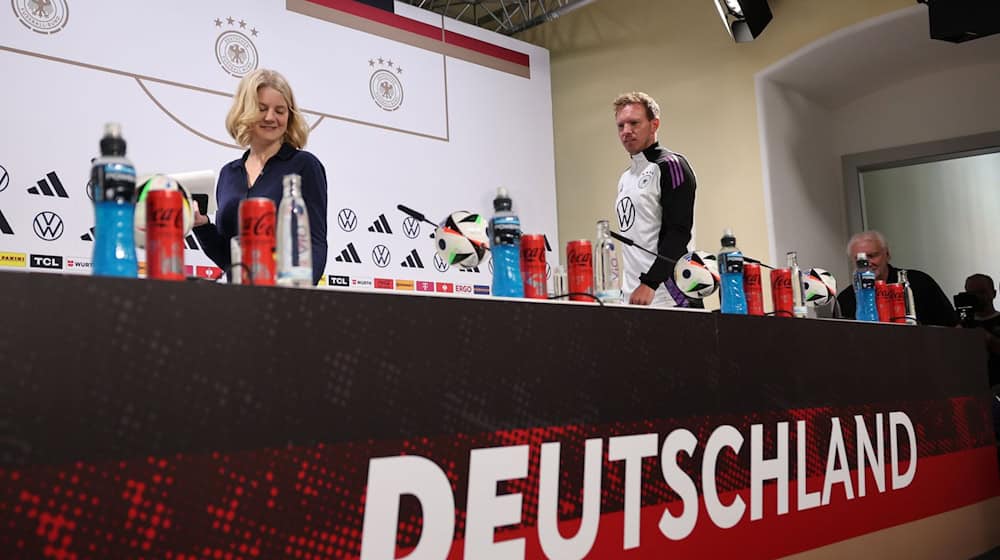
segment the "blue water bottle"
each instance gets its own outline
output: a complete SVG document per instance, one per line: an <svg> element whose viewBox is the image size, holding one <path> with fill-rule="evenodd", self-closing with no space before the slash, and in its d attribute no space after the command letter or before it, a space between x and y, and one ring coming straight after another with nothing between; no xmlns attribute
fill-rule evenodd
<svg viewBox="0 0 1000 560"><path fill-rule="evenodd" d="M521 230L519 218L512 210L512 201L506 189L500 186L493 202L494 210L494 215L490 221L491 249L493 264L493 276L492 289L494 295L506 297L525 297L520 265L520 244Z"/></svg>
<svg viewBox="0 0 1000 560"><path fill-rule="evenodd" d="M721 240L722 246L718 255L718 264L721 280L720 292L721 306L721 312L729 314L740 314L745 316L748 312L744 286L743 269L744 259L743 255L736 246L736 240L731 229L726 229Z"/></svg>
<svg viewBox="0 0 1000 560"><path fill-rule="evenodd" d="M136 173L133 165L125 156L126 144L121 134L121 126L117 123L107 123L103 137L100 142L101 156L93 161L91 173L95 211L95 225L93 263L93 274L99 276L138 277L138 268L134 238L134 216L136 184Z"/></svg>
<svg viewBox="0 0 1000 560"><path fill-rule="evenodd" d="M879 321L876 299L876 291L875 287L876 275L871 269L866 253L861 252L856 254L856 269L853 279L853 286L856 298L856 319L860 321L875 322Z"/></svg>

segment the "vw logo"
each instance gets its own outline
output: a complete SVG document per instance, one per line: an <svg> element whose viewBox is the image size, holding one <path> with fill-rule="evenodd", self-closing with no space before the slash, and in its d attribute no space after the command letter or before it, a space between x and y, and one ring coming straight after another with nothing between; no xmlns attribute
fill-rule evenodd
<svg viewBox="0 0 1000 560"><path fill-rule="evenodd" d="M357 217L355 212L348 208L343 208L338 214L338 223L342 230L346 232L351 232L357 227Z"/></svg>
<svg viewBox="0 0 1000 560"><path fill-rule="evenodd" d="M2 166L0 166L0 192L2 192L8 187L9 183L9 175L6 169Z"/></svg>
<svg viewBox="0 0 1000 560"><path fill-rule="evenodd" d="M48 211L43 211L35 216L33 223L33 227L34 231L39 238L46 241L54 241L62 236L64 228L63 220L55 213Z"/></svg>
<svg viewBox="0 0 1000 560"><path fill-rule="evenodd" d="M616 209L621 232L629 231L635 222L635 208L630 197L625 197L618 202Z"/></svg>
<svg viewBox="0 0 1000 560"><path fill-rule="evenodd" d="M403 230L407 238L414 239L419 235L420 231L420 222L412 217L406 217L403 222Z"/></svg>
<svg viewBox="0 0 1000 560"><path fill-rule="evenodd" d="M391 255L389 249L384 245L377 245L372 251L372 257L375 264L381 268L387 267L390 262Z"/></svg>
<svg viewBox="0 0 1000 560"><path fill-rule="evenodd" d="M433 259L434 267L440 272L444 272L449 269L449 265L440 255L435 252Z"/></svg>

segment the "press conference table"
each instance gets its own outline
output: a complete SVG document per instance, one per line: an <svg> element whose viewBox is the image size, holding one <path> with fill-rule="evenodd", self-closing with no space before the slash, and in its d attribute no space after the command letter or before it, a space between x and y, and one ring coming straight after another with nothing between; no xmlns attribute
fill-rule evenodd
<svg viewBox="0 0 1000 560"><path fill-rule="evenodd" d="M24 273L0 273L0 557L317 558L701 558L970 557L1000 545L1000 480L980 338L960 329L773 318L470 298L176 283Z"/></svg>

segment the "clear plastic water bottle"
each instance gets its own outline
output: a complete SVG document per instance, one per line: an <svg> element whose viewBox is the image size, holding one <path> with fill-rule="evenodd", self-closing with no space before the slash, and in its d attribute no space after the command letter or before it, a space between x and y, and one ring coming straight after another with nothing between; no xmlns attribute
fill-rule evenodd
<svg viewBox="0 0 1000 560"><path fill-rule="evenodd" d="M743 255L736 246L736 240L731 229L726 229L721 240L721 248L718 255L718 263L721 280L720 292L721 306L721 312L729 314L747 314L747 304L744 289L743 267L744 261Z"/></svg>
<svg viewBox="0 0 1000 560"><path fill-rule="evenodd" d="M521 230L519 218L512 210L512 201L506 189L500 186L493 202L494 214L490 221L491 251L494 266L492 288L494 295L505 297L524 297L524 290L520 265L520 244Z"/></svg>
<svg viewBox="0 0 1000 560"><path fill-rule="evenodd" d="M856 319L860 321L875 322L880 321L877 308L875 282L876 274L871 270L867 254L862 252L856 254L856 269L853 279L853 286L856 298Z"/></svg>
<svg viewBox="0 0 1000 560"><path fill-rule="evenodd" d="M903 285L904 291L905 315L905 323L909 325L917 325L915 302L911 286L908 280L907 270L898 270L898 282Z"/></svg>
<svg viewBox="0 0 1000 560"><path fill-rule="evenodd" d="M295 173L283 176L283 195L278 208L277 223L277 274L276 283L281 286L308 287L312 285L311 240L307 210L301 194L301 177Z"/></svg>
<svg viewBox="0 0 1000 560"><path fill-rule="evenodd" d="M93 260L93 274L99 276L138 277L138 269L134 237L134 219L136 184L136 173L132 162L125 157L126 143L122 136L120 123L109 123L105 125L104 135L100 142L101 156L93 160L91 171L95 212L95 226Z"/></svg>
<svg viewBox="0 0 1000 560"><path fill-rule="evenodd" d="M786 253L786 258L787 266L790 271L793 309L793 315L799 318L803 318L807 317L808 311L804 300L802 278L801 270L797 262L797 253L794 251Z"/></svg>
<svg viewBox="0 0 1000 560"><path fill-rule="evenodd" d="M593 251L594 283L595 295L604 303L622 303L623 298L617 248L609 233L609 221L604 219L597 221L596 227L597 232Z"/></svg>

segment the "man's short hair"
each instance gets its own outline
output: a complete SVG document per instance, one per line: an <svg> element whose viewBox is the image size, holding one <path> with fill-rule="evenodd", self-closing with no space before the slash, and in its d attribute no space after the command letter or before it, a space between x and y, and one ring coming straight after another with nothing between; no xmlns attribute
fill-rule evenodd
<svg viewBox="0 0 1000 560"><path fill-rule="evenodd" d="M983 273L975 273L966 278L965 283L967 283L971 280L975 279L979 279L986 280L993 289L995 289L995 285L994 281L991 276Z"/></svg>
<svg viewBox="0 0 1000 560"><path fill-rule="evenodd" d="M660 108L657 102L650 96L643 92L631 92L619 95L613 102L615 117L620 112L623 107L630 104L640 104L644 106L646 110L646 115L649 120L658 119L660 116Z"/></svg>
<svg viewBox="0 0 1000 560"><path fill-rule="evenodd" d="M877 242L882 249L883 253L889 251L889 245L885 237L881 232L874 230L863 231L852 236L846 246L846 251L849 258L853 259L857 255L852 252L851 247L855 244L862 241L872 241Z"/></svg>

